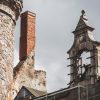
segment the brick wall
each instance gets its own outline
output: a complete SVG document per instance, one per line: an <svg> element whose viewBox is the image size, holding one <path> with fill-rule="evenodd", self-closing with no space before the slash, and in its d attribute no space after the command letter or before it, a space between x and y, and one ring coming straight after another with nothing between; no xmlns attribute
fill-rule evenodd
<svg viewBox="0 0 100 100"><path fill-rule="evenodd" d="M27 58L27 57L31 52L34 48L35 46L35 21L36 15L34 13L27 11L25 12L21 15L21 27L20 42L20 50L19 59L22 60Z"/></svg>

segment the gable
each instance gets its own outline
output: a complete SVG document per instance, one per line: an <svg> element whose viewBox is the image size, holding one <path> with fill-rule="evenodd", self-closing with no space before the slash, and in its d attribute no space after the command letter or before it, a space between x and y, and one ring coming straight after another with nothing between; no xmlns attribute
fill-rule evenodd
<svg viewBox="0 0 100 100"><path fill-rule="evenodd" d="M20 90L15 99L13 100L22 100L22 99L26 100L32 98L41 96L47 93L37 90L27 87L25 87L23 86Z"/></svg>
<svg viewBox="0 0 100 100"><path fill-rule="evenodd" d="M14 100L20 100L25 99L23 100L27 99L25 100L32 98L36 96L32 95L32 93L28 91L25 87L22 87L18 94L17 95Z"/></svg>

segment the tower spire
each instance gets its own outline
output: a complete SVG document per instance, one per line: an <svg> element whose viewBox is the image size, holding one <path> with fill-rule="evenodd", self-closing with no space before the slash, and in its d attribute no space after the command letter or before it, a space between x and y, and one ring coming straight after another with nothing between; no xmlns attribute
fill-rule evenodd
<svg viewBox="0 0 100 100"><path fill-rule="evenodd" d="M76 33L80 31L80 30L84 30L88 29L89 31L93 31L94 30L93 26L92 28L90 24L89 26L88 19L87 18L84 10L82 10L81 13L81 15L78 23L75 29L76 30L72 32L75 33Z"/></svg>
<svg viewBox="0 0 100 100"><path fill-rule="evenodd" d="M95 29L91 27L92 26L88 24L88 19L86 18L85 11L83 10L81 11L82 15L80 17L79 21L74 32L73 31L74 35L74 41L72 46L69 50L68 52L70 61L70 65L68 65L70 68L70 73L69 75L71 76L70 81L70 85L73 86L77 85L78 84L85 85L85 86L89 84L93 84L97 81L100 76L98 73L100 73L99 69L98 68L99 64L98 61L100 61L99 55L97 53L99 52L100 48L100 42L96 42L94 39L92 31ZM87 56L89 57L86 57Z"/></svg>

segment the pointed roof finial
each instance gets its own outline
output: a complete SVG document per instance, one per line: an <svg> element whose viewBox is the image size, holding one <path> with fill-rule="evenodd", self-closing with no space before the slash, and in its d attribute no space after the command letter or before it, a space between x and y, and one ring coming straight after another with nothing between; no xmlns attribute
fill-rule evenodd
<svg viewBox="0 0 100 100"><path fill-rule="evenodd" d="M85 13L85 11L83 10L81 12L83 16Z"/></svg>
<svg viewBox="0 0 100 100"><path fill-rule="evenodd" d="M83 10L81 11L82 15L79 17L85 20L88 20L85 14L85 11Z"/></svg>

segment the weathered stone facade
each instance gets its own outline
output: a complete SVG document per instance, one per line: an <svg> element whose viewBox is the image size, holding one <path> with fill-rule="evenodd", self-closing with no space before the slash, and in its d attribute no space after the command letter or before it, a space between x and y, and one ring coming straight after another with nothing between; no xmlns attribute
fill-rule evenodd
<svg viewBox="0 0 100 100"><path fill-rule="evenodd" d="M31 88L42 91L46 91L46 72L41 70L35 70L34 62L35 56L35 19L36 15L34 13L27 11L21 14L21 26L20 43L20 48L19 57L20 61L14 69L14 80L12 88L13 86L13 93L12 91L13 98L15 97L21 88L23 86Z"/></svg>
<svg viewBox="0 0 100 100"><path fill-rule="evenodd" d="M13 68L14 52L14 30L16 23L17 18L18 20L18 16L19 16L22 9L22 1L18 0L0 0L0 100L4 100L8 99L8 98L11 92L11 85L13 81ZM10 100L10 97L9 99Z"/></svg>
<svg viewBox="0 0 100 100"><path fill-rule="evenodd" d="M13 100L17 93L18 93L22 86L24 86L36 89L43 91L46 91L46 72L41 70L35 70L34 67L34 58L35 54L34 50L35 46L35 14L32 13L27 11L21 15L21 28L20 47L20 61L16 67L14 69L14 63L13 65L14 59L14 30L16 23L17 20L21 12L23 7L23 3L22 0L0 0L0 100Z"/></svg>
<svg viewBox="0 0 100 100"><path fill-rule="evenodd" d="M13 98L15 97L21 88L23 86L24 86L35 89L42 91L46 91L46 72L41 70L35 70L34 67L34 58L33 60L34 51L30 52L32 53L27 57L27 59L20 62L19 63L15 68L14 71L14 76L13 91Z"/></svg>
<svg viewBox="0 0 100 100"><path fill-rule="evenodd" d="M94 40L93 33L91 32L95 29L89 25L88 20L86 17L84 9L82 12L82 16L81 14L80 19L76 27L75 31L73 31L74 35L74 41L72 46L68 52L70 61L70 65L67 66L70 67L71 72L70 72L69 76L70 74L70 86L74 86L79 84L83 85L94 84L96 83L100 76L100 62L99 64L100 58L100 42Z"/></svg>

